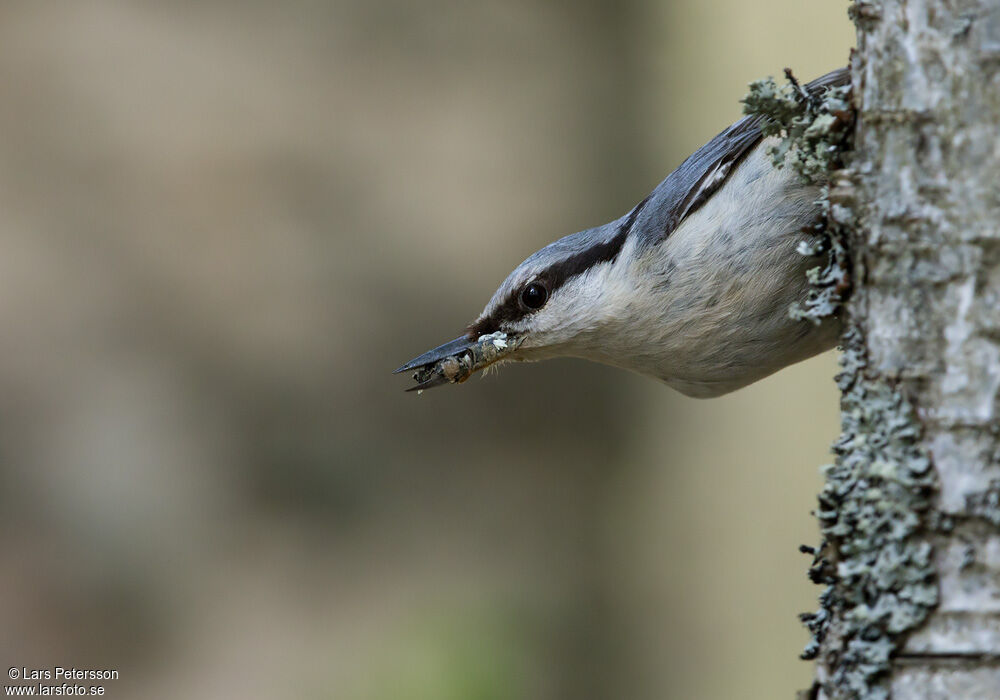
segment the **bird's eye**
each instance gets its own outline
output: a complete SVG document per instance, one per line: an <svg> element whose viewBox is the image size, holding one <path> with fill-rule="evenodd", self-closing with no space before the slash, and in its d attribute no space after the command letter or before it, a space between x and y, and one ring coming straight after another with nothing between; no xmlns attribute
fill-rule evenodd
<svg viewBox="0 0 1000 700"><path fill-rule="evenodd" d="M534 281L522 290L520 298L523 305L530 309L539 309L546 303L548 296L548 292L544 285Z"/></svg>

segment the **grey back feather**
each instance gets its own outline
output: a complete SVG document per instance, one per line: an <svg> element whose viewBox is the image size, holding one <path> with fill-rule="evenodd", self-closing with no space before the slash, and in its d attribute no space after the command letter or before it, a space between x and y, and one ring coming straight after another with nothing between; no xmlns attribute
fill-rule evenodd
<svg viewBox="0 0 1000 700"><path fill-rule="evenodd" d="M657 186L651 195L648 204L635 222L634 229L638 232L640 245L648 246L657 244L672 233L685 217L694 211L722 186L742 157L762 139L760 116L746 116L720 133L689 157ZM848 84L851 77L847 68L839 68L805 85L806 91L812 95L828 88Z"/></svg>

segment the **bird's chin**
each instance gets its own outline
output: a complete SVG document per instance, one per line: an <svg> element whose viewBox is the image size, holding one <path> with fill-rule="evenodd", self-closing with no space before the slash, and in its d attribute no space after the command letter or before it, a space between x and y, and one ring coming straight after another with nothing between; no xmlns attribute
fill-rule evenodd
<svg viewBox="0 0 1000 700"><path fill-rule="evenodd" d="M535 362L560 357L564 357L570 355L563 346L533 343L533 338L529 335L525 335L522 340L516 351L507 356L503 361Z"/></svg>

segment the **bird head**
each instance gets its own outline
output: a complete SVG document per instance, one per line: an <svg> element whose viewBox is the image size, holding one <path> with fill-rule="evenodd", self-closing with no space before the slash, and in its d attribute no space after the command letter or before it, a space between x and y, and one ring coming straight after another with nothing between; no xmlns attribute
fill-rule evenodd
<svg viewBox="0 0 1000 700"><path fill-rule="evenodd" d="M539 360L559 356L589 356L587 349L597 343L606 325L614 321L621 302L627 297L628 277L620 273L619 262L625 248L629 246L628 234L645 201L619 220L564 237L535 252L514 269L500 285L483 310L462 336L429 351L400 367L396 372L413 371L418 384L410 390L420 390L443 384L464 381L473 373L498 362Z"/></svg>

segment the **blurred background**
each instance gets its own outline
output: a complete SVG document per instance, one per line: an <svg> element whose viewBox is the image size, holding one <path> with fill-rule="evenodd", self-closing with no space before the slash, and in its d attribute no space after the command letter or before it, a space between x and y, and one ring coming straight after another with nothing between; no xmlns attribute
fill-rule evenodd
<svg viewBox="0 0 1000 700"><path fill-rule="evenodd" d="M345 700L787 698L810 682L811 666L796 659L808 636L795 617L816 604L797 545L818 539L810 512L836 426L835 355L827 354L725 398L698 402L621 371L575 361L512 366L482 379L415 397L392 368L463 330L512 267L546 242L624 214L688 154L737 118L748 81L791 67L806 80L846 63L854 35L843 4L813 0L717 0L463 3L446 0L133 1L7 2L0 5L0 517L0 660L8 666L117 668L121 678L106 683L109 698L333 698Z"/></svg>

